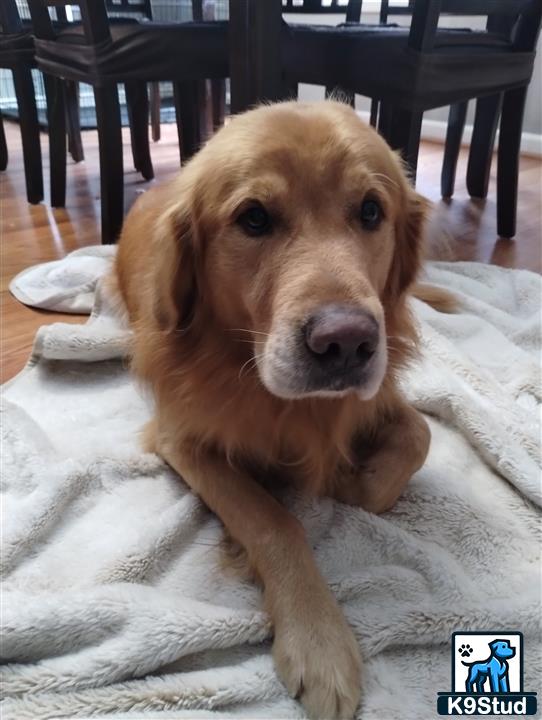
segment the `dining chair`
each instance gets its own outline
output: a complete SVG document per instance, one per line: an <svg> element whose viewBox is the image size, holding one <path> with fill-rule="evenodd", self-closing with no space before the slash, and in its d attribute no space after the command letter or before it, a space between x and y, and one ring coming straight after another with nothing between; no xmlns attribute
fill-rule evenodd
<svg viewBox="0 0 542 720"><path fill-rule="evenodd" d="M236 98L237 110L242 103L249 105L266 98L274 100L287 96L289 87L296 82L340 87L378 101L380 105L378 127L391 146L401 151L415 179L423 111L504 93L498 161L497 214L498 234L504 238L515 235L519 147L525 97L532 73L542 11L541 0L414 0L410 28L349 23L337 27L282 23L281 18L282 5L280 1L259 4L256 0L230 0L241 44L245 49L245 79L238 64L231 66L232 82L241 86ZM483 30L439 28L440 13L462 16L484 15L495 19ZM263 43L249 42L242 36L251 33L247 17L263 38Z"/></svg>
<svg viewBox="0 0 542 720"><path fill-rule="evenodd" d="M228 25L224 22L193 22L164 24L153 22L113 22L108 18L105 0L80 0L76 3L65 0L29 0L35 35L37 65L59 93L58 78L66 78L90 84L94 91L99 142L102 243L110 243L116 240L122 224L124 208L122 140L120 110L117 86L120 82L132 88L132 113L141 121L134 126L135 133L147 136L147 119L146 92L141 91L147 82L173 81L181 155L183 163L195 152L204 138L199 115L198 82L207 78L223 79L228 76ZM52 5L78 4L81 14L81 26L55 32L49 17L48 7ZM54 156L60 167L60 154ZM65 152L62 166L65 178ZM138 164L147 159L139 157Z"/></svg>
<svg viewBox="0 0 542 720"><path fill-rule="evenodd" d="M31 72L36 66L34 40L31 25L22 13L14 0L3 0L0 4L0 65L12 71L23 149L23 160L28 202L37 203L44 199L39 117L37 107L35 90ZM74 161L79 162L84 159L79 118L79 98L77 85L65 80L62 101L67 124L68 149ZM0 131L0 169L6 169L8 161L8 152L4 134ZM53 22L56 27L65 24L65 15L59 7ZM59 129L55 127L48 127L49 136L56 135Z"/></svg>
<svg viewBox="0 0 542 720"><path fill-rule="evenodd" d="M450 197L453 193L455 175L468 103L459 103L450 107L441 177L442 197ZM361 0L351 0L346 4L338 0L334 0L324 4L323 0L282 0L282 11L289 14L332 15L344 14L345 22L360 24L362 5ZM389 26L390 16L397 15L405 16L411 15L414 5L414 0L409 0L408 6L403 3L397 4L389 0L382 0L380 4L379 19L379 24L384 27ZM342 99L353 107L355 106L355 94L343 88L333 87L326 87L326 98L338 94ZM373 98L370 105L369 121L372 126L377 127L379 102ZM290 86L290 93L293 97L297 97L298 93L297 83Z"/></svg>
<svg viewBox="0 0 542 720"><path fill-rule="evenodd" d="M471 197L485 198L487 194L496 134L500 118L502 139L499 145L497 184L497 229L500 237L514 237L516 229L517 199L521 134L526 97L531 73L520 87L512 78L499 92L489 94L484 86L479 96L470 94L468 99L450 104L441 179L441 193L443 197L451 197L454 193L457 164L465 125L469 100L476 99L476 105L472 137L470 143L467 170L467 189ZM440 12L461 15L486 15L486 38L495 37L499 43L504 39L507 44L501 49L511 54L510 60L532 71L537 41L540 29L542 5L538 0L531 2L503 2L499 0L484 0L467 2L458 0L443 0ZM409 0L408 6L399 7L388 0L383 0L380 20L387 23L390 13L404 15L412 13L415 9L417 0ZM505 55L496 60L493 70L495 75L507 60ZM506 103L507 113L502 113ZM474 68L477 59L473 56ZM496 46L493 52L500 52ZM449 33L459 32L449 29Z"/></svg>
<svg viewBox="0 0 542 720"><path fill-rule="evenodd" d="M22 143L26 190L28 202L34 204L39 203L44 196L40 132L34 86L31 71L34 66L34 42L31 33L24 30L15 0L3 0L0 4L0 67L11 70L17 103ZM8 152L3 125L0 134L0 169L5 171L8 161Z"/></svg>
<svg viewBox="0 0 542 720"><path fill-rule="evenodd" d="M475 114L472 137L469 148L466 183L469 196L484 199L487 195L494 147L503 98L503 93L476 99ZM441 194L445 199L454 195L457 164L467 116L468 100L450 105L445 144L445 149L441 175ZM382 0L380 11L380 24L387 24L390 16L400 16L411 15L414 7L414 0L409 0L408 5L395 3L391 0ZM513 15L502 15L490 13L487 18L486 28L489 32L494 31L510 34L515 19ZM376 126L378 114L378 101L374 100L371 103L371 123Z"/></svg>

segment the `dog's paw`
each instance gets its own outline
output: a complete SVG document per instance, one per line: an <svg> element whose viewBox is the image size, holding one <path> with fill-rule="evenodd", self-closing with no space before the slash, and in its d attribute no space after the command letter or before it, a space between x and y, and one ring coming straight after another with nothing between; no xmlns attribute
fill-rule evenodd
<svg viewBox="0 0 542 720"><path fill-rule="evenodd" d="M458 651L462 658L463 657L470 657L473 651L473 648L468 644L464 644L459 647Z"/></svg>
<svg viewBox="0 0 542 720"><path fill-rule="evenodd" d="M311 718L318 720L352 720L360 698L361 659L357 642L339 608L335 606L313 616L312 623L307 614L297 619L289 616L284 624L275 624L275 639L273 647L273 654L278 672L290 695L300 700Z"/></svg>

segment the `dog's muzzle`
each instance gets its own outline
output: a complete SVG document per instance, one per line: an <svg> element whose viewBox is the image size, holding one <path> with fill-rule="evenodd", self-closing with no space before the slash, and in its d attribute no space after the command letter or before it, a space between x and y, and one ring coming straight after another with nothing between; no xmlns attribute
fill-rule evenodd
<svg viewBox="0 0 542 720"><path fill-rule="evenodd" d="M260 371L263 381L270 391L277 395L290 398L311 395L331 396L357 390L361 399L368 399L376 393L384 376L387 359L385 335L382 325L369 311L354 305L328 304L314 310L302 326L287 332L277 332L274 339L269 343Z"/></svg>

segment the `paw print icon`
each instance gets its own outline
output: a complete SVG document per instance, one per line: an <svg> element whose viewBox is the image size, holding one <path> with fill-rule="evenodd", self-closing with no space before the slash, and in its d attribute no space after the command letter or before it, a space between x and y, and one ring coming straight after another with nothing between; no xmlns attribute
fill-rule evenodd
<svg viewBox="0 0 542 720"><path fill-rule="evenodd" d="M459 654L463 657L470 657L473 651L473 648L468 644L462 644L458 649Z"/></svg>

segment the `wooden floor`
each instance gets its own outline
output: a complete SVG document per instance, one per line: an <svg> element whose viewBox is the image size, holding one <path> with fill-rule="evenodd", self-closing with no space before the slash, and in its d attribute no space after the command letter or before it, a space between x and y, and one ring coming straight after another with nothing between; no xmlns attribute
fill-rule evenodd
<svg viewBox="0 0 542 720"><path fill-rule="evenodd" d="M97 137L94 131L84 132L85 162L75 165L70 159L68 167L68 187L66 208L53 210L45 203L33 206L26 203L19 130L17 125L5 123L10 156L8 170L0 175L0 233L1 241L0 288L1 316L0 333L2 382L14 376L26 362L36 330L40 325L57 321L84 322L86 318L32 310L20 304L9 294L8 287L10 279L23 269L37 263L59 258L74 249L99 242L99 174ZM439 193L442 145L423 143L419 163L418 190L435 202L433 237L438 238L429 249L432 258L452 260L473 260L530 269L541 273L542 181L542 163L539 159L524 157L521 164L518 221L518 233L515 241L498 240L496 236L495 180L493 172L488 201L470 201L464 186L466 151L462 152L457 178L457 191L452 202L442 202ZM179 165L176 128L166 124L162 128L162 140L151 148L157 181L168 178L178 170ZM126 207L149 186L133 169L128 138L125 133L124 146L126 193ZM48 199L47 137L42 136L46 193Z"/></svg>

